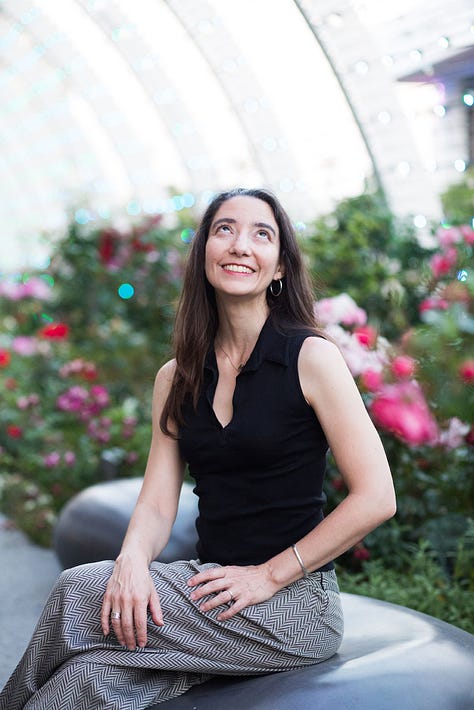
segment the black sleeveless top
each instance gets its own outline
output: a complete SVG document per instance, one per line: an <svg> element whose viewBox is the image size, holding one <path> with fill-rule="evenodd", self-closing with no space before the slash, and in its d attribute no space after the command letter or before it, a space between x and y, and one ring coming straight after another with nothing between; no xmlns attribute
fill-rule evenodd
<svg viewBox="0 0 474 710"><path fill-rule="evenodd" d="M233 419L223 428L211 408L219 375L214 349L206 357L203 386L196 412L190 403L184 407L184 424L179 431L179 445L182 456L188 462L190 474L196 481L195 492L199 498L199 514L196 523L199 538L197 553L201 562L216 562L223 565L260 564L292 545L309 532L322 520L324 503L323 482L328 444L317 417L303 396L298 375L298 357L303 341L314 332L306 330L296 331L286 335L276 331L269 317L245 366L237 376L233 404ZM334 564L328 563L321 570L331 569Z"/></svg>

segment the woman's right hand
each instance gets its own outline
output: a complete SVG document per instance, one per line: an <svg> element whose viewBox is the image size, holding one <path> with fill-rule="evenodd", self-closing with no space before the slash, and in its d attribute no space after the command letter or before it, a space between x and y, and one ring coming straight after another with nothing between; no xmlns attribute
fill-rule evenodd
<svg viewBox="0 0 474 710"><path fill-rule="evenodd" d="M147 564L143 562L138 563L127 556L121 554L117 559L103 598L101 617L101 624L104 635L108 635L110 630L110 621L120 644L134 651L137 647L146 647L147 637L147 611L149 607L153 622L158 626L164 626L163 617L158 594L153 583ZM111 618L111 612L119 613L121 618Z"/></svg>

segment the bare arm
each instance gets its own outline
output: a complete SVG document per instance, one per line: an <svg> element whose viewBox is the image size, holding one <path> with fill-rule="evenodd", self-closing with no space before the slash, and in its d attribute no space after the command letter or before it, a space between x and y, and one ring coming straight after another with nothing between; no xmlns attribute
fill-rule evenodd
<svg viewBox="0 0 474 710"><path fill-rule="evenodd" d="M305 397L314 410L324 430L337 465L348 490L348 496L317 527L296 544L307 569L314 570L346 551L381 523L394 515L396 509L394 488L388 462L379 436L370 418L352 377L337 347L331 342L318 338L308 338L302 346L299 362L300 381ZM301 571L291 548L270 560L271 573L277 584L282 586L301 576Z"/></svg>
<svg viewBox="0 0 474 710"><path fill-rule="evenodd" d="M177 512L180 492L183 480L184 466L180 456L177 441L163 434L159 425L160 416L169 391L174 371L174 362L169 362L157 373L153 396L152 423L152 440L142 487L117 560L103 600L101 619L104 635L110 631L109 620L111 611L120 612L122 618L112 621L119 642L132 649L146 644L146 614L148 607L157 626L163 624L163 616L158 597L149 573L149 565L167 544Z"/></svg>

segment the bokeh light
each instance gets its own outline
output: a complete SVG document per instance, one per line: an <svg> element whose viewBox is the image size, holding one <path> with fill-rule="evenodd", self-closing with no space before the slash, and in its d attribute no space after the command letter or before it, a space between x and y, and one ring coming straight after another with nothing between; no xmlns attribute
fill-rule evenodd
<svg viewBox="0 0 474 710"><path fill-rule="evenodd" d="M189 244L192 240L195 234L195 231L191 228L187 228L183 230L182 229L181 236L180 234L181 239L185 244Z"/></svg>
<svg viewBox="0 0 474 710"><path fill-rule="evenodd" d="M124 300L128 300L132 298L135 292L134 286L129 283L122 283L119 287L117 292L120 297Z"/></svg>

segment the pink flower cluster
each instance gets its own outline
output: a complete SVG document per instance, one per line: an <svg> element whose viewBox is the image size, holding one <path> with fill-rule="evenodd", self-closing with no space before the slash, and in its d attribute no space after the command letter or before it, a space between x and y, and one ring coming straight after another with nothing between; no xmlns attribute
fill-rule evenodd
<svg viewBox="0 0 474 710"><path fill-rule="evenodd" d="M137 421L135 417L128 416L123 419L122 426L122 438L127 439L131 439L135 431L135 428Z"/></svg>
<svg viewBox="0 0 474 710"><path fill-rule="evenodd" d="M440 429L429 407L419 383L414 379L416 375L416 363L413 358L402 353L394 356L390 344L378 335L374 328L366 324L366 314L346 293L331 299L325 299L317 304L316 311L320 321L325 324L325 330L337 343L353 376L359 378L359 383L369 395L367 406L376 425L393 434L410 446L426 445L453 448L465 442L471 427L455 418L448 421L444 430ZM467 385L474 383L474 360L468 359L459 366L459 375ZM353 326L352 330L341 326Z"/></svg>
<svg viewBox="0 0 474 710"><path fill-rule="evenodd" d="M59 372L60 376L66 378L64 377L78 376L89 381L97 379L97 370L95 364L92 362L83 360L82 358L77 358L61 366Z"/></svg>
<svg viewBox="0 0 474 710"><path fill-rule="evenodd" d="M439 227L436 232L436 236L440 245L444 248L447 248L455 244L458 244L463 242L469 245L474 245L474 229L467 225L460 225L462 226L448 227Z"/></svg>
<svg viewBox="0 0 474 710"><path fill-rule="evenodd" d="M53 451L43 457L43 461L44 465L48 468L54 468L58 466L63 461L67 466L71 466L75 464L76 458L74 452L70 451L66 451L62 456L58 451Z"/></svg>
<svg viewBox="0 0 474 710"><path fill-rule="evenodd" d="M52 290L46 281L39 277L32 277L24 282L13 280L6 280L0 283L0 295L12 301L18 301L27 298L35 298L44 301L50 299Z"/></svg>
<svg viewBox="0 0 474 710"><path fill-rule="evenodd" d="M345 293L342 293L335 297L322 299L316 303L315 310L318 321L324 326L336 324L341 324L345 326L362 326L366 324L367 320L367 315L365 311L356 304L352 297Z"/></svg>
<svg viewBox="0 0 474 710"><path fill-rule="evenodd" d="M37 354L40 349L40 346L37 339L31 336L16 336L12 341L11 347L13 352L21 356L28 357Z"/></svg>
<svg viewBox="0 0 474 710"><path fill-rule="evenodd" d="M100 414L101 411L109 405L110 399L107 389L101 385L93 385L88 389L82 386L74 385L60 395L57 399L56 404L59 410L75 413L81 421L87 422L94 417Z"/></svg>
<svg viewBox="0 0 474 710"><path fill-rule="evenodd" d="M108 443L111 438L110 428L112 424L112 420L108 417L102 417L98 418L89 420L88 429L88 434L94 439L100 443Z"/></svg>
<svg viewBox="0 0 474 710"><path fill-rule="evenodd" d="M26 396L22 396L17 399L17 407L22 410L30 409L38 405L40 401L40 399L38 395L34 393Z"/></svg>
<svg viewBox="0 0 474 710"><path fill-rule="evenodd" d="M437 280L449 274L455 266L458 260L458 251L456 247L461 244L474 245L474 230L468 225L464 225L457 227L441 227L437 230L436 235L441 249L430 258L430 266L433 275Z"/></svg>

